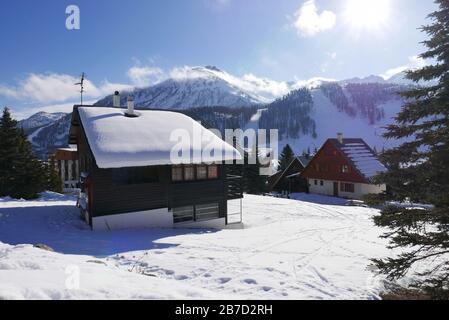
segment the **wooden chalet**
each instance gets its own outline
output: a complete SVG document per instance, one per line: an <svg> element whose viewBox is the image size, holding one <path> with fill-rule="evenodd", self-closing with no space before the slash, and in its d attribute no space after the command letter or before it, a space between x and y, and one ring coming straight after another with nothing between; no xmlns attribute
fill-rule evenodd
<svg viewBox="0 0 449 320"><path fill-rule="evenodd" d="M222 228L233 222L241 222L241 199L243 195L241 177L235 174L238 170L235 165L228 165L223 162L241 158L237 150L189 117L176 112L149 110L134 110L133 101L128 101L128 110L117 107L85 106L74 106L71 124L69 143L77 145L80 171L82 192L79 202L83 217L94 230L105 230L134 227L176 227L191 228L199 227ZM173 141L171 134L177 130L192 134L195 130L203 134L199 146L186 146L183 141ZM179 163L174 164L172 160L172 150L181 144L181 149L191 155ZM207 143L220 147L223 154L213 153L209 156L201 154ZM231 213L239 216L231 219ZM232 206L236 211L230 212Z"/></svg>
<svg viewBox="0 0 449 320"><path fill-rule="evenodd" d="M308 192L308 185L306 179L300 176L301 172L306 168L311 159L306 156L296 156L291 162L284 171L279 171L273 175L268 178L268 188L269 192L277 192L290 194L291 193L304 192Z"/></svg>
<svg viewBox="0 0 449 320"><path fill-rule="evenodd" d="M338 134L337 139L328 139L300 175L302 178L307 179L310 193L334 196L352 199L361 199L364 195L373 193L377 194L385 191L387 186L373 184L372 179L377 173L386 171L386 167L380 162L372 149L367 145L363 139L351 139L343 138L343 134Z"/></svg>

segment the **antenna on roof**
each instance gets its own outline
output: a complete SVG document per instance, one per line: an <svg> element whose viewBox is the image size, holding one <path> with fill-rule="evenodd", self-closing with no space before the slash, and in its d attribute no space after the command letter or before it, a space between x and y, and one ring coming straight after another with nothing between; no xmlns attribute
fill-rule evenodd
<svg viewBox="0 0 449 320"><path fill-rule="evenodd" d="M85 73L83 72L81 76L81 78L80 82L76 83L75 84L75 85L79 85L80 87L80 91L81 105L83 105L83 99L84 87Z"/></svg>

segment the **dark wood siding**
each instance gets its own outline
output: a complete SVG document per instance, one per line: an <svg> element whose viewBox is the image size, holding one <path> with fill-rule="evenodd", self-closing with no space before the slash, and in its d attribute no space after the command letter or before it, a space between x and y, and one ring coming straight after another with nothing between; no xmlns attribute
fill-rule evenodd
<svg viewBox="0 0 449 320"><path fill-rule="evenodd" d="M159 166L157 171L159 178L159 182L155 183L124 185L119 185L115 184L112 178L112 169L100 169L96 168L92 173L93 195L93 216L98 216L148 210L163 208L170 208L179 207L189 205L215 203L220 203L220 217L226 216L226 199L225 182L222 176L223 170L219 169L220 174L219 179L213 180L171 183L171 166Z"/></svg>
<svg viewBox="0 0 449 320"><path fill-rule="evenodd" d="M92 173L93 197L93 216L99 216L123 213L149 210L167 207L167 184L162 180L158 183L152 183L123 185L115 184L112 179L112 169L100 169L96 168ZM167 170L164 167L159 167L158 172L162 177Z"/></svg>

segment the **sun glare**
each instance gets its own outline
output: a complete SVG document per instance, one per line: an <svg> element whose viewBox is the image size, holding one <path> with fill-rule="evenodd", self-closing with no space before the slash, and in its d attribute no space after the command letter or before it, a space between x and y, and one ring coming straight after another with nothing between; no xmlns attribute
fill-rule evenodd
<svg viewBox="0 0 449 320"><path fill-rule="evenodd" d="M390 0L346 0L344 15L347 22L352 26L357 28L370 29L378 29L383 27L388 21L390 14Z"/></svg>

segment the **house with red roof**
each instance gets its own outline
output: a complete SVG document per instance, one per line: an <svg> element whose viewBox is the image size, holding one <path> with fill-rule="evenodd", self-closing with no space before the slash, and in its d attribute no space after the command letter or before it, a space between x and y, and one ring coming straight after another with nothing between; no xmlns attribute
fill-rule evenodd
<svg viewBox="0 0 449 320"><path fill-rule="evenodd" d="M328 139L300 175L302 178L307 179L310 193L340 197L352 199L361 199L364 195L373 193L378 194L386 191L386 185L377 185L372 182L372 178L379 173L387 170L385 166L381 163L375 153L366 143L363 139L357 138L344 138L342 134L338 134L336 139Z"/></svg>

